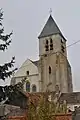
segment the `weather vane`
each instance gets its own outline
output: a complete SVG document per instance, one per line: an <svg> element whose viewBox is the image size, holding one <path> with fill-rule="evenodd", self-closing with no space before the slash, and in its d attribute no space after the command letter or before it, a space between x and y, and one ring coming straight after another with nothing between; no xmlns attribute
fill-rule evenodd
<svg viewBox="0 0 80 120"><path fill-rule="evenodd" d="M51 7L49 12L51 16L52 10L52 8Z"/></svg>

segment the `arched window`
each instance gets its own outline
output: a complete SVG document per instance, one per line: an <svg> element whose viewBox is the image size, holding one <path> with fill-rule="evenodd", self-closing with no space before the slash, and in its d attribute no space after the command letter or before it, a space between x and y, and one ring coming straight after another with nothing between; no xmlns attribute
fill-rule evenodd
<svg viewBox="0 0 80 120"><path fill-rule="evenodd" d="M49 74L51 74L51 67L49 65Z"/></svg>
<svg viewBox="0 0 80 120"><path fill-rule="evenodd" d="M50 43L53 43L52 38L50 38Z"/></svg>
<svg viewBox="0 0 80 120"><path fill-rule="evenodd" d="M32 92L36 92L36 85L32 85Z"/></svg>
<svg viewBox="0 0 80 120"><path fill-rule="evenodd" d="M48 44L48 40L46 40L46 44Z"/></svg>
<svg viewBox="0 0 80 120"><path fill-rule="evenodd" d="M53 50L53 42L51 37L50 40L50 50Z"/></svg>
<svg viewBox="0 0 80 120"><path fill-rule="evenodd" d="M48 51L49 50L48 41L49 40L46 40L45 49L45 51Z"/></svg>
<svg viewBox="0 0 80 120"><path fill-rule="evenodd" d="M26 91L29 92L30 92L30 82L28 80L26 83Z"/></svg>
<svg viewBox="0 0 80 120"><path fill-rule="evenodd" d="M29 71L26 71L27 77L29 75Z"/></svg>

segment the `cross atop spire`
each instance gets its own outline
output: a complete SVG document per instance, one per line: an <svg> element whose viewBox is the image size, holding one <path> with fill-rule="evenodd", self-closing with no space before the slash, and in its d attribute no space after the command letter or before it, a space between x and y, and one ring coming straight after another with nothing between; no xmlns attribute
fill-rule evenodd
<svg viewBox="0 0 80 120"><path fill-rule="evenodd" d="M52 8L50 8L50 12L49 10L50 16L52 13Z"/></svg>

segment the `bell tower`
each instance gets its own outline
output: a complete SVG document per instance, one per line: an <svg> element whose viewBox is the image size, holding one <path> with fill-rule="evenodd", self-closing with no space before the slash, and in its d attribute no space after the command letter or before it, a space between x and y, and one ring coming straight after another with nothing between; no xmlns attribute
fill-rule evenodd
<svg viewBox="0 0 80 120"><path fill-rule="evenodd" d="M73 89L72 84L72 79L71 68L69 63L67 59L66 41L66 40L62 34L60 30L54 20L52 16L50 15L41 33L38 38L39 38L39 50L40 64L39 62L40 68L39 70L40 74L40 91L45 92L47 90L51 91L55 91L55 86L58 85L60 89L61 92L72 92Z"/></svg>

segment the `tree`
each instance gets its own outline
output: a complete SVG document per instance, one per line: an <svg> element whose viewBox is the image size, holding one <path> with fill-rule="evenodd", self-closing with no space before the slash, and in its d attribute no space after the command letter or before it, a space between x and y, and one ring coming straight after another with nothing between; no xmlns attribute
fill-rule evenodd
<svg viewBox="0 0 80 120"><path fill-rule="evenodd" d="M7 48L8 49L9 44L10 46L11 40L11 35L14 33L10 32L9 34L5 34L4 32L4 28L2 24L3 16L3 12L1 8L0 11L0 50L4 52ZM5 82L5 79L11 76L13 72L16 72L14 71L18 69L16 68L12 70L11 68L14 67L15 59L15 57L12 57L12 60L9 62L5 63L2 65L0 65L0 80L4 80ZM9 93L11 96L11 91L14 89L9 86L3 86L5 87L0 86L0 102L4 101L4 99L5 101L8 96L9 98ZM5 116L4 116L0 118L1 119L5 119ZM4 92L3 90L4 87Z"/></svg>
<svg viewBox="0 0 80 120"><path fill-rule="evenodd" d="M0 10L0 41L1 41L0 45L0 49L1 51L5 51L7 49L11 42L11 36L13 33L12 32L8 34L5 35L4 32L4 28L2 24L3 16L3 12L1 8ZM11 70L12 67L14 67L15 59L15 57L12 57L12 60L10 62L6 63L5 63L2 65L0 65L0 79L4 80L12 75L12 74L16 69Z"/></svg>
<svg viewBox="0 0 80 120"><path fill-rule="evenodd" d="M0 86L0 105L1 103L1 102L5 101L7 98L9 100L10 97L12 100L12 96L15 92L18 93L18 91L23 91L23 87L25 83L26 79L26 77L22 79L21 82L19 82L13 86L12 85L6 86Z"/></svg>
<svg viewBox="0 0 80 120"><path fill-rule="evenodd" d="M29 102L28 111L28 120L55 120L55 115L59 113L67 113L67 105L63 103L64 104L59 104L58 101L56 105L53 101L48 101L45 96L41 96L39 101L38 102L37 106L34 106L36 105L31 102Z"/></svg>
<svg viewBox="0 0 80 120"><path fill-rule="evenodd" d="M5 86L0 86L0 104L4 104L6 100L10 100L13 99L13 95L14 95L16 91L17 96L20 90L22 91L26 78L23 78L20 83L19 81L16 85L12 86L13 85ZM8 47L11 43L12 39L11 41L11 34L12 36L13 32L8 33L10 34L5 34L4 32L4 28L2 24L3 16L3 12L1 8L0 11L0 42L1 40L0 45L0 50L3 52L5 52L6 49L8 49ZM2 65L0 65L0 80L4 80L4 82L6 78L11 77L11 76L15 71L16 70L18 69L16 68L11 69L13 68L11 67L14 67L15 59L15 57L12 57L12 60L9 62L5 63ZM5 120L6 118L6 116L2 116L1 115L0 120Z"/></svg>
<svg viewBox="0 0 80 120"><path fill-rule="evenodd" d="M14 99L18 99L17 96L21 96L20 93L21 91L24 95L25 93L23 91L23 87L25 83L26 79L26 77L22 79L20 83L19 81L16 85L12 86L13 85L5 86L0 86L0 105L1 105L5 104L6 100L7 102L14 101L16 100ZM3 116L0 116L0 120L8 120L7 117L8 119L8 115L9 113ZM23 105L23 102L22 105L20 107L24 106ZM27 102L27 101L26 100L26 102ZM14 103L15 105L15 102ZM26 106L25 105L25 107L26 107ZM1 109L0 108L0 110L1 110Z"/></svg>

